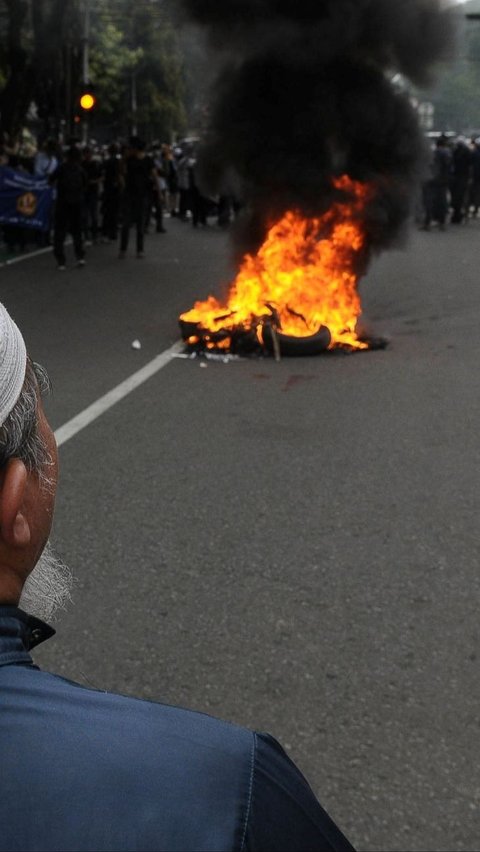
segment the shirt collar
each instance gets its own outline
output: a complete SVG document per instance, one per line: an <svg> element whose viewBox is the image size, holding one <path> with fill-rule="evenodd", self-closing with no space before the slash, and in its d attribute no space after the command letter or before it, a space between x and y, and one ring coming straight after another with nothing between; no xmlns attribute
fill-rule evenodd
<svg viewBox="0 0 480 852"><path fill-rule="evenodd" d="M14 606L0 605L0 666L5 665L32 661L28 652L33 648L54 635L56 631L46 623Z"/></svg>

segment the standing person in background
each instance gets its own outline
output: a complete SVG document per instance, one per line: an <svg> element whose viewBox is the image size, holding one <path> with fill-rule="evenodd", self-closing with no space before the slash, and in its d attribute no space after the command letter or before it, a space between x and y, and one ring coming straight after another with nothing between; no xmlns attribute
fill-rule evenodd
<svg viewBox="0 0 480 852"><path fill-rule="evenodd" d="M145 233L148 233L152 210L155 217L156 233L166 233L165 229L163 225L163 215L166 185L165 176L164 165L161 154L161 150L157 143L152 149L151 154L151 158L153 162L154 174L154 179L151 185L151 197L147 208L145 228Z"/></svg>
<svg viewBox="0 0 480 852"><path fill-rule="evenodd" d="M59 270L63 271L66 267L66 260L64 244L67 232L71 233L74 244L74 249L77 265L81 267L85 264L85 257L82 236L83 213L87 183L87 179L81 164L81 154L78 148L74 145L69 148L65 161L57 169L50 178L51 182L56 185L57 195L54 222L54 255L57 261Z"/></svg>
<svg viewBox="0 0 480 852"><path fill-rule="evenodd" d="M177 176L179 196L179 207L178 216L184 222L187 218L187 214L191 209L190 186L190 171L191 151L187 149L177 149Z"/></svg>
<svg viewBox="0 0 480 852"><path fill-rule="evenodd" d="M430 166L430 176L426 181L423 187L424 220L422 230L430 230L432 221L436 221L441 230L445 230L445 226L448 210L449 183L451 172L451 154L446 136L440 136L436 142Z"/></svg>
<svg viewBox="0 0 480 852"><path fill-rule="evenodd" d="M151 187L156 178L153 160L145 155L145 143L136 136L132 136L120 169L120 179L122 192L121 201L121 217L122 221L120 243L119 259L124 259L128 248L130 228L135 224L136 232L136 258L144 258L144 236L147 206L150 200Z"/></svg>
<svg viewBox="0 0 480 852"><path fill-rule="evenodd" d="M189 193L192 216L192 221L193 227L198 227L198 225L207 226L207 217L208 201L203 195L198 185L196 169L197 163L196 157L192 156L189 161L188 174L189 172Z"/></svg>
<svg viewBox="0 0 480 852"><path fill-rule="evenodd" d="M85 195L84 218L84 234L86 242L96 244L98 235L98 211L101 177L101 168L100 163L95 160L93 156L93 150L89 147L85 147L83 153L83 161L82 165L86 175L87 183Z"/></svg>
<svg viewBox="0 0 480 852"><path fill-rule="evenodd" d="M480 150L479 139L472 139L471 158L471 183L469 191L469 211L473 217L477 216L480 205Z"/></svg>
<svg viewBox="0 0 480 852"><path fill-rule="evenodd" d="M179 215L179 197L178 174L178 162L179 156L178 151L181 155L181 149L176 148L174 151L171 147L169 156L170 162L167 179L168 185L168 208L171 216L175 217Z"/></svg>
<svg viewBox="0 0 480 852"><path fill-rule="evenodd" d="M55 140L49 138L44 144L39 147L34 159L34 176L41 178L50 178L57 168L59 163L57 155L57 146ZM41 245L50 245L51 241L51 234L54 215L55 200L54 198L49 216L48 229L44 232L38 232L37 242Z"/></svg>
<svg viewBox="0 0 480 852"><path fill-rule="evenodd" d="M176 178L175 169L173 163L173 156L171 146L164 143L160 149L160 161L162 165L163 177L165 184L162 201L164 210L167 216L171 216L171 209L170 188L172 181L172 176Z"/></svg>
<svg viewBox="0 0 480 852"><path fill-rule="evenodd" d="M114 142L108 148L108 158L103 162L102 179L103 183L102 206L102 234L104 239L110 241L116 241L118 234L119 200L120 198L120 163L118 147Z"/></svg>
<svg viewBox="0 0 480 852"><path fill-rule="evenodd" d="M450 188L452 213L451 220L451 224L459 224L463 222L465 218L472 161L472 153L463 137L459 137L453 149Z"/></svg>
<svg viewBox="0 0 480 852"><path fill-rule="evenodd" d="M48 178L54 173L58 166L57 147L55 141L52 139L48 139L41 145L39 147L34 159L34 176L41 178Z"/></svg>

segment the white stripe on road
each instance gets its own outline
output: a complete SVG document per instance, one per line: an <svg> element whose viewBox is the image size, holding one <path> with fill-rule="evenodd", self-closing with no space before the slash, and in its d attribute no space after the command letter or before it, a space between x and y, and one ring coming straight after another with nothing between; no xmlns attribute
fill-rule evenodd
<svg viewBox="0 0 480 852"><path fill-rule="evenodd" d="M0 267L15 264L29 259L36 256L44 254L49 252L53 254L53 249L52 245L43 248L19 255L14 257L8 258L0 263ZM65 246L70 245L74 241L70 238L65 241Z"/></svg>
<svg viewBox="0 0 480 852"><path fill-rule="evenodd" d="M121 400L169 363L181 350L184 345L182 341L178 341L170 349L166 350L96 401L55 431L55 435L58 447L63 444Z"/></svg>
<svg viewBox="0 0 480 852"><path fill-rule="evenodd" d="M10 265L21 262L28 259L48 252L52 253L52 246L47 246L47 247L24 254L5 260L1 265Z"/></svg>

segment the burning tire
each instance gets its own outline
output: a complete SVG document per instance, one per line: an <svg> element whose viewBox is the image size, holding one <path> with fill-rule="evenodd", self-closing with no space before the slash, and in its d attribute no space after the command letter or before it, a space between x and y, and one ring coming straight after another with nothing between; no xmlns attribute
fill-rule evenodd
<svg viewBox="0 0 480 852"><path fill-rule="evenodd" d="M314 356L325 350L329 347L331 340L331 335L329 329L325 326L321 326L315 334L305 337L298 337L287 335L275 330L270 325L265 324L262 331L263 340L265 347L270 353L275 354L276 345L281 356L293 357L310 356Z"/></svg>

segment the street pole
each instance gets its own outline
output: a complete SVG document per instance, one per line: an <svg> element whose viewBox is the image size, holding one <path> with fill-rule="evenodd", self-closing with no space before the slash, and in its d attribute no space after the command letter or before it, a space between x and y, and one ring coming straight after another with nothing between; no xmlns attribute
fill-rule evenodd
<svg viewBox="0 0 480 852"><path fill-rule="evenodd" d="M84 27L82 45L82 81L84 86L89 83L89 50L90 28L90 0L84 0L85 4L84 11ZM88 140L88 118L86 114L83 119L82 128L82 141L85 145Z"/></svg>

